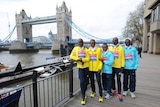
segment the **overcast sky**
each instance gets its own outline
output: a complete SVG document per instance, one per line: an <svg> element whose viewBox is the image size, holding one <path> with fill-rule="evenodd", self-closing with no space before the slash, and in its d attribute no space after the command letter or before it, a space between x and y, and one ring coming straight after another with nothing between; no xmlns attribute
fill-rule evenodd
<svg viewBox="0 0 160 107"><path fill-rule="evenodd" d="M11 31L15 25L15 14L18 13L18 15L23 8L26 11L27 15L33 17L31 18L40 17L51 16L56 14L56 5L60 6L61 5L63 1L65 1L68 8L72 10L72 21L81 28L90 34L101 38L108 38L122 35L122 30L125 25L127 18L128 14L136 9L136 6L145 0L0 0L0 39L3 40L9 33L9 31ZM35 25L33 27L33 35L34 37L42 35L47 36L50 29L53 33L57 33L56 28L56 23L51 23L53 24L49 24ZM82 37L73 30L72 31L73 33L72 37L75 38L79 38ZM12 40L16 39L17 32L15 31L11 39Z"/></svg>

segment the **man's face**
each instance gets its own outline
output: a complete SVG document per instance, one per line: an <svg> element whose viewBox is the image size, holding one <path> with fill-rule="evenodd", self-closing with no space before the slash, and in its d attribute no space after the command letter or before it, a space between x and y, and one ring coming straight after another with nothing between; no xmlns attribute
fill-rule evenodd
<svg viewBox="0 0 160 107"><path fill-rule="evenodd" d="M114 45L117 45L118 43L118 38L113 38L113 41L112 41Z"/></svg>
<svg viewBox="0 0 160 107"><path fill-rule="evenodd" d="M90 41L90 45L91 47L95 47L95 41Z"/></svg>
<svg viewBox="0 0 160 107"><path fill-rule="evenodd" d="M126 38L125 43L126 46L130 46L131 43L129 39L127 39Z"/></svg>
<svg viewBox="0 0 160 107"><path fill-rule="evenodd" d="M78 40L78 44L81 48L83 45L83 40L81 39Z"/></svg>
<svg viewBox="0 0 160 107"><path fill-rule="evenodd" d="M102 47L103 51L107 51L108 47L108 46L103 44Z"/></svg>

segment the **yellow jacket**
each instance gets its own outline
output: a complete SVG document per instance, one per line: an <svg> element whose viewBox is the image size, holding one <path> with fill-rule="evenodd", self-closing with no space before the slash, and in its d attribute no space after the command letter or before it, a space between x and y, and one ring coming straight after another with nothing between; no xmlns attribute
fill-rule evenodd
<svg viewBox="0 0 160 107"><path fill-rule="evenodd" d="M89 57L87 48L82 48L78 46L74 47L70 55L70 59L76 61L77 61L77 68L84 68L88 67L88 65ZM82 58L82 62L76 60L80 60L78 59Z"/></svg>
<svg viewBox="0 0 160 107"><path fill-rule="evenodd" d="M102 63L100 59L102 58L102 52L100 48L96 47L93 52L91 49L88 49L89 57L90 57L89 66L89 71L92 71L97 72L102 69Z"/></svg>
<svg viewBox="0 0 160 107"><path fill-rule="evenodd" d="M124 66L125 61L124 56L124 48L122 46L118 45L117 47L110 46L109 49L113 54L114 56L114 61L112 65L112 67L117 68L125 67Z"/></svg>

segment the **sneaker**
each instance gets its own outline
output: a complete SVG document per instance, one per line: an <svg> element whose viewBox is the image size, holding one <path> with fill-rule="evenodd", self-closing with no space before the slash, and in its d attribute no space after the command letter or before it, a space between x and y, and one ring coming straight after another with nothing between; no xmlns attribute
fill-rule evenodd
<svg viewBox="0 0 160 107"><path fill-rule="evenodd" d="M124 91L123 94L123 96L127 96L128 92L129 91Z"/></svg>
<svg viewBox="0 0 160 107"><path fill-rule="evenodd" d="M112 90L112 93L113 95L116 94L117 91L116 90Z"/></svg>
<svg viewBox="0 0 160 107"><path fill-rule="evenodd" d="M110 99L112 96L111 95L107 93L105 97L106 99Z"/></svg>
<svg viewBox="0 0 160 107"><path fill-rule="evenodd" d="M99 97L99 102L103 102L103 97Z"/></svg>
<svg viewBox="0 0 160 107"><path fill-rule="evenodd" d="M86 100L84 99L82 99L81 104L84 105L86 104Z"/></svg>
<svg viewBox="0 0 160 107"><path fill-rule="evenodd" d="M122 102L123 100L122 95L121 94L117 94L117 98L120 99L118 100Z"/></svg>
<svg viewBox="0 0 160 107"><path fill-rule="evenodd" d="M91 99L92 98L95 97L95 92L94 92L90 94Z"/></svg>
<svg viewBox="0 0 160 107"><path fill-rule="evenodd" d="M84 105L86 104L86 100L87 96L84 96L86 97L82 99L81 104Z"/></svg>
<svg viewBox="0 0 160 107"><path fill-rule="evenodd" d="M131 98L135 98L136 97L134 93L135 92L130 92Z"/></svg>

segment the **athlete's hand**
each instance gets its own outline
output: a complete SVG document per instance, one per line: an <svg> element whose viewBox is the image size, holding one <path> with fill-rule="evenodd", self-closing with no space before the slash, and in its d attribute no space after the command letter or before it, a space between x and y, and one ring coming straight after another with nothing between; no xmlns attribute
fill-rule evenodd
<svg viewBox="0 0 160 107"><path fill-rule="evenodd" d="M98 73L101 73L101 70L98 70Z"/></svg>
<svg viewBox="0 0 160 107"><path fill-rule="evenodd" d="M82 58L80 58L76 61L78 61L82 62Z"/></svg>
<svg viewBox="0 0 160 107"><path fill-rule="evenodd" d="M121 67L121 73L124 73L124 67Z"/></svg>
<svg viewBox="0 0 160 107"><path fill-rule="evenodd" d="M103 58L98 59L103 62Z"/></svg>
<svg viewBox="0 0 160 107"><path fill-rule="evenodd" d="M84 62L82 60L82 58L81 58L76 61L78 61L82 63L83 66Z"/></svg>

